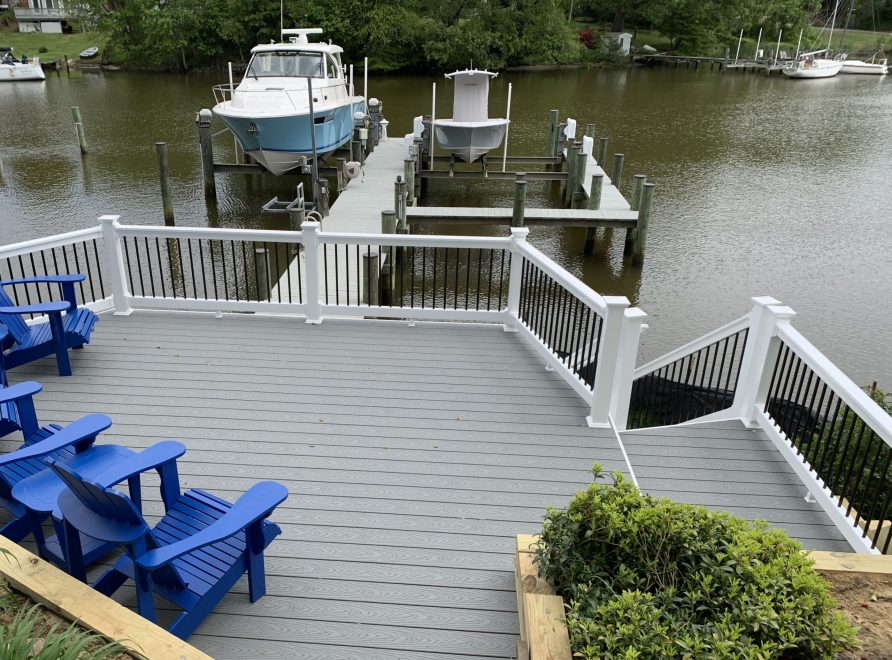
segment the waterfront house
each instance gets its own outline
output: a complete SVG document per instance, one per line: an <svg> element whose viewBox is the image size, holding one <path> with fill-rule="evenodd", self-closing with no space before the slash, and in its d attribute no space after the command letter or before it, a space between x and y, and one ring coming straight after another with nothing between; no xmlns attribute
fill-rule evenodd
<svg viewBox="0 0 892 660"><path fill-rule="evenodd" d="M30 32L63 33L63 28L71 17L63 0L17 0L13 5L13 9L20 32Z"/></svg>

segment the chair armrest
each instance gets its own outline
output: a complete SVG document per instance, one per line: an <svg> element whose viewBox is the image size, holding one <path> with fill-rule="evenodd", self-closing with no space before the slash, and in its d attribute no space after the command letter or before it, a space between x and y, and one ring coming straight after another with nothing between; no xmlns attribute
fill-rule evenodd
<svg viewBox="0 0 892 660"><path fill-rule="evenodd" d="M266 481L254 485L238 499L229 511L211 525L190 537L164 547L147 552L134 560L140 567L149 570L154 570L169 563L176 558L206 546L234 536L250 525L267 517L289 495L286 487L276 482Z"/></svg>
<svg viewBox="0 0 892 660"><path fill-rule="evenodd" d="M105 470L94 479L95 483L103 488L112 486L131 477L159 467L168 462L174 461L183 455L187 448L180 442L171 440L159 442L135 455L126 461Z"/></svg>
<svg viewBox="0 0 892 660"><path fill-rule="evenodd" d="M31 445L9 453L0 457L0 466L12 464L22 460L45 456L65 447L87 441L91 444L97 435L111 426L112 422L107 416L99 414L93 414L82 417L52 435Z"/></svg>
<svg viewBox="0 0 892 660"><path fill-rule="evenodd" d="M26 398L30 398L42 391L42 385L34 381L27 381L4 388L0 388L0 403L7 403L17 401Z"/></svg>
<svg viewBox="0 0 892 660"><path fill-rule="evenodd" d="M58 313L68 311L71 307L70 303L66 301L50 301L52 302L38 303L31 305L8 307L0 307L0 313L13 314L43 314Z"/></svg>
<svg viewBox="0 0 892 660"><path fill-rule="evenodd" d="M38 276L0 281L0 285L11 285L35 283L74 283L84 281L86 276L78 273L67 275L56 275Z"/></svg>

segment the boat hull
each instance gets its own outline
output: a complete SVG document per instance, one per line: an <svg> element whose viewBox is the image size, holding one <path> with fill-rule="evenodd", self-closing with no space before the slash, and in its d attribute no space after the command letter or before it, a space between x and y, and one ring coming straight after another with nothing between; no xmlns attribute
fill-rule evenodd
<svg viewBox="0 0 892 660"><path fill-rule="evenodd" d="M824 60L822 64L810 67L798 66L800 67L786 67L781 71L785 76L795 79L808 79L827 78L835 76L839 73L842 67L842 62L828 60Z"/></svg>
<svg viewBox="0 0 892 660"><path fill-rule="evenodd" d="M435 120L434 124L437 141L440 146L465 162L474 162L488 152L499 147L504 139L508 124L508 119L493 119L483 122L460 122L449 120Z"/></svg>
<svg viewBox="0 0 892 660"><path fill-rule="evenodd" d="M46 77L39 63L22 64L18 63L16 64L8 64L0 65L0 81L43 81Z"/></svg>
<svg viewBox="0 0 892 660"><path fill-rule="evenodd" d="M872 63L854 60L848 60L843 63L840 73L849 74L876 75L886 75L888 72L888 67L886 64Z"/></svg>
<svg viewBox="0 0 892 660"><path fill-rule="evenodd" d="M263 115L248 116L243 112L232 111L227 101L214 107L214 111L235 135L245 153L249 155L272 174L281 175L299 166L304 157L313 155L313 146L309 114ZM314 129L317 156L323 156L332 152L350 140L354 126L353 113L365 110L364 102L359 96L341 105L322 109L314 113L315 120Z"/></svg>

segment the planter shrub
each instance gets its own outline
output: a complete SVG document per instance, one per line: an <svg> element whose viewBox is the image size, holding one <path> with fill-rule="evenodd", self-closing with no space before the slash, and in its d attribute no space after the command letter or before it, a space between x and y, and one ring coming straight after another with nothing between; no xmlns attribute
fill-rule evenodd
<svg viewBox="0 0 892 660"><path fill-rule="evenodd" d="M595 465L595 483L574 497L565 510L549 509L536 555L541 576L551 581L568 604L567 622L574 655L583 658L828 658L855 646L855 629L849 625L828 594L828 583L814 571L799 543L787 537L784 532L725 513L645 495L619 473L612 476L613 484L598 483L602 471Z"/></svg>

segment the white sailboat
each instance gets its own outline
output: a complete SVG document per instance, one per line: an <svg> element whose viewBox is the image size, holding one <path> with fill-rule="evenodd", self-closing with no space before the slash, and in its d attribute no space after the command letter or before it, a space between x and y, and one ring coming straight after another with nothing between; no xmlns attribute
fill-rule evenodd
<svg viewBox="0 0 892 660"><path fill-rule="evenodd" d="M832 77L838 74L842 68L843 62L839 60L826 57L820 57L820 55L828 53L828 49L824 49L803 54L800 58L788 64L782 69L782 73L786 76L792 78L825 78Z"/></svg>
<svg viewBox="0 0 892 660"><path fill-rule="evenodd" d="M855 59L844 59L842 65L840 73L849 74L886 75L888 72L888 66L887 59L883 59L879 62L873 61L867 62Z"/></svg>
<svg viewBox="0 0 892 660"><path fill-rule="evenodd" d="M440 146L465 162L473 162L488 152L500 146L505 136L509 122L508 118L488 118L488 105L489 81L499 74L485 70L469 69L448 74L444 77L454 80L453 117L448 119L435 119L433 123L437 141Z"/></svg>

